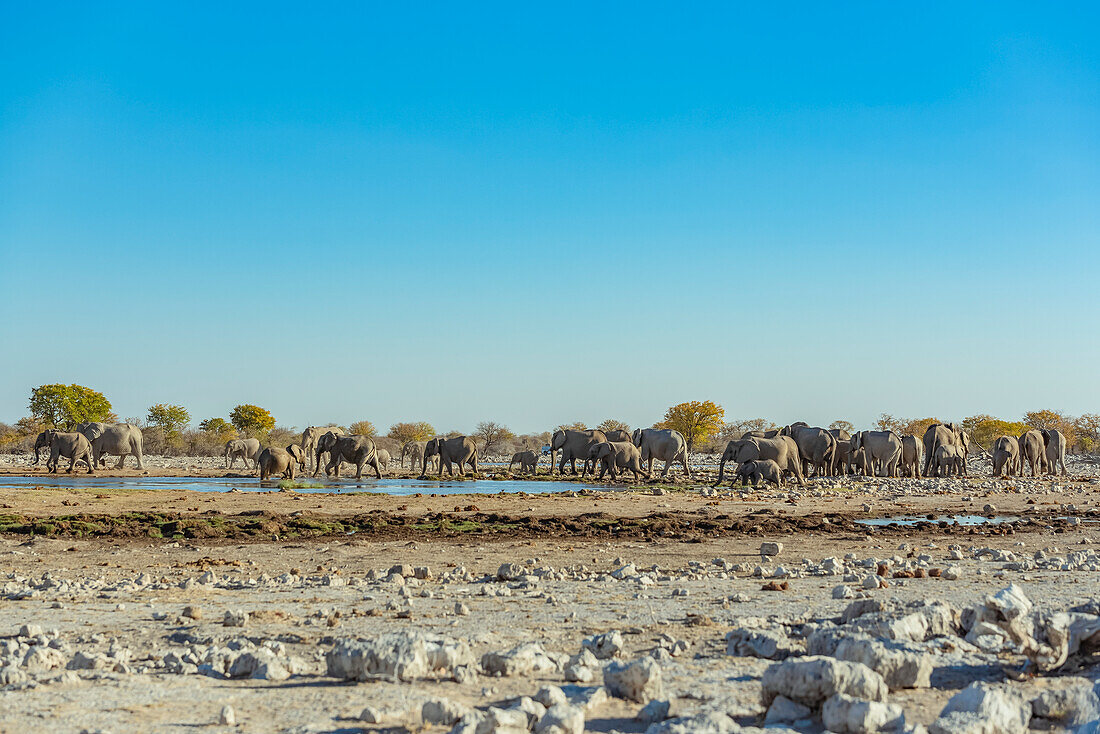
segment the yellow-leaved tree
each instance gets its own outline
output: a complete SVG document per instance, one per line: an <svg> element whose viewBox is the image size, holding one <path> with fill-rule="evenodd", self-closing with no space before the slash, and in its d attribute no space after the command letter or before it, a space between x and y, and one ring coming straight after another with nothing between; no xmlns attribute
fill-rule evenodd
<svg viewBox="0 0 1100 734"><path fill-rule="evenodd" d="M688 450L690 453L697 442L703 442L720 431L723 427L724 409L712 401L691 401L678 404L668 408L662 421L654 424L654 428L673 429L680 431L684 435Z"/></svg>

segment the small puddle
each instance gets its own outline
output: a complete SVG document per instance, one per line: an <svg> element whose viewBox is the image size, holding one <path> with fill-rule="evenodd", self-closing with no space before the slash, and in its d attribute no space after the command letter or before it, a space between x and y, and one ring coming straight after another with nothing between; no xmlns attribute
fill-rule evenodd
<svg viewBox="0 0 1100 734"><path fill-rule="evenodd" d="M893 525L906 526L914 526L921 523L939 523L943 522L965 526L994 525L1010 523L1026 520L1018 516L1000 516L988 517L980 515L942 515L930 520L927 516L902 516L856 520L857 524L880 527Z"/></svg>

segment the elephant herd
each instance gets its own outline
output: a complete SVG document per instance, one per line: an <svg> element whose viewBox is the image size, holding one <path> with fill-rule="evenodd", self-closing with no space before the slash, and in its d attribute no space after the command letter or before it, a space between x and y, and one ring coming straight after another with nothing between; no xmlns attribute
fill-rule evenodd
<svg viewBox="0 0 1100 734"><path fill-rule="evenodd" d="M807 477L855 474L890 477L966 476L972 439L959 423L933 423L920 438L891 431L849 431L814 427L800 421L776 430L748 432L727 444L720 460L716 486L722 482L728 462L737 467L735 480L781 484L786 475L803 485ZM567 464L575 475L577 459L582 461L582 477L599 466L599 479L630 473L635 480L653 477L653 460L665 462L661 476L666 477L673 463L682 466L686 478L691 478L686 440L678 430L650 428L630 432L562 429L553 433L550 443L550 472L565 474ZM298 471L339 477L341 462L356 466L356 479L361 479L364 467L371 467L379 479L389 468L390 454L367 435L347 435L337 426L309 427L304 430L300 442L283 448L262 448L257 438L233 439L225 444L225 468L232 468L238 459L258 470L262 480L277 474L292 480ZM126 457L132 455L142 469L142 430L133 424L80 423L72 433L48 429L37 436L34 447L34 464L40 460L40 450L48 449L47 469L56 473L60 457L69 459L70 473L78 460L86 462L89 475L111 455L120 457L115 468L122 468ZM1018 437L1003 435L992 441L993 476L1067 472L1065 463L1066 439L1055 429L1030 429ZM420 466L422 478L432 472L464 475L467 467L476 475L479 456L476 440L468 435L407 442L401 448L400 461ZM512 455L508 470L518 462L521 473L537 473L538 454L523 450Z"/></svg>
<svg viewBox="0 0 1100 734"><path fill-rule="evenodd" d="M727 462L738 465L735 480L747 484L751 480L754 486L763 481L781 485L783 476L790 475L803 486L805 477L852 474L858 473L868 476L903 477L966 476L967 458L971 451L971 438L961 425L953 423L932 424L920 439L890 431L859 431L853 434L843 430L815 428L805 423L796 423L776 430L750 432L728 443L720 461L716 485L721 483ZM1040 472L1066 474L1065 458L1066 440L1056 429L1031 429L1019 437L999 436L992 445L993 476L1022 474L1029 466L1033 477Z"/></svg>

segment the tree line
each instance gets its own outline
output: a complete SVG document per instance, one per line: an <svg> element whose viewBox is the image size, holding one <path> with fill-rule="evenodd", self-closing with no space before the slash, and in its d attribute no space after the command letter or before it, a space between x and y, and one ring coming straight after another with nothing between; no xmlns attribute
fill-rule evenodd
<svg viewBox="0 0 1100 734"><path fill-rule="evenodd" d="M144 417L127 417L124 421L142 427L147 453L177 455L219 455L228 439L253 436L271 445L283 445L298 441L300 430L278 426L272 413L259 405L238 404L224 417L208 417L192 427L192 414L182 405L162 402L149 407ZM29 414L12 425L0 423L0 451L28 450L39 432L47 428L72 431L78 423L94 421L120 422L105 394L83 385L50 384L33 388L28 405ZM1061 411L1039 410L1026 413L1020 421L1006 420L982 413L960 420L974 442L988 450L993 440L1000 435L1018 435L1031 428L1060 430L1072 451L1091 452L1100 445L1100 414L1085 414L1075 417ZM767 419L759 418L726 421L723 407L709 400L690 401L671 406L653 427L680 430L687 442L689 452L721 452L729 440L737 439L746 432L780 427ZM483 454L536 450L549 443L553 431L518 435L502 423L482 420L471 433ZM425 441L439 434L448 437L463 435L458 431L438 432L430 422L422 421L394 423L384 435L367 419L339 427L349 433L370 436L392 452L411 441ZM934 417L906 419L883 413L873 424L876 429L921 436L930 424L944 422ZM592 427L603 431L632 430L627 422L609 418ZM556 426L555 430L587 430L591 427L582 421ZM855 431L855 426L847 420L835 420L827 427Z"/></svg>

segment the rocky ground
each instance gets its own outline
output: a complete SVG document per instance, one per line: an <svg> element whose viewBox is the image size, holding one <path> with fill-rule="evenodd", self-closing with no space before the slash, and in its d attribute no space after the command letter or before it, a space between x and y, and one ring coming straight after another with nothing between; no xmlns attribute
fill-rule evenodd
<svg viewBox="0 0 1100 734"><path fill-rule="evenodd" d="M0 732L52 731L445 732L737 732L767 726L773 731L1085 731L1100 715L1094 684L1100 673L1093 651L1100 646L1100 556L1096 504L1100 480L1090 463L1077 461L1069 478L991 480L975 462L970 479L828 479L779 491L714 490L702 482L627 489L585 485L553 495L309 495L292 492L205 492L0 488ZM926 520L915 526L865 527L860 519L983 513L1014 522L966 527Z"/></svg>

